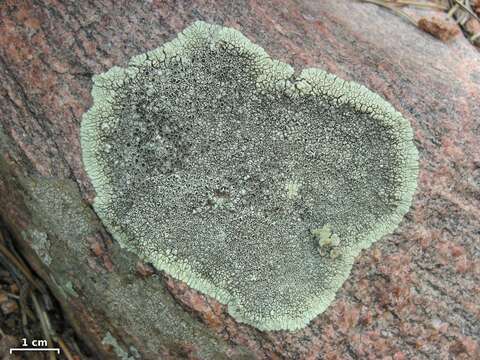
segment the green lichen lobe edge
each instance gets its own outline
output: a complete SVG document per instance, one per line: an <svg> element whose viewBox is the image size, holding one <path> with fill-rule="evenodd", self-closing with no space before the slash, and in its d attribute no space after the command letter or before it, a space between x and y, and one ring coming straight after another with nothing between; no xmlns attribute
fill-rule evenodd
<svg viewBox="0 0 480 360"><path fill-rule="evenodd" d="M413 133L409 122L386 101L381 97L359 84L343 80L320 69L312 68L303 70L298 77L294 79L292 67L287 64L271 59L262 48L252 43L239 31L232 29L197 21L182 32L173 40L156 49L132 58L127 68L114 67L104 73L93 77L94 84L92 89L93 105L83 116L81 130L82 155L85 168L96 191L94 206L97 213L120 245L128 249L128 237L109 220L107 211L113 191L95 158L95 152L100 140L95 130L98 126L107 125L103 120L112 115L112 107L108 100L115 97L115 87L120 87L124 79L134 75L141 68L177 57L188 63L190 53L200 38L214 44L222 43L230 45L236 49L253 56L256 68L261 70L257 80L257 88L263 92L275 92L282 91L290 96L295 97L314 94L321 101L325 101L338 106L347 104L356 111L367 113L383 124L396 131L398 135L397 151L403 159L403 168L398 170L401 186L397 191L398 205L395 210L381 221L368 233L363 236L343 255L345 263L344 271L335 274L330 289L326 290L321 298L312 298L309 304L305 304L305 309L302 316L293 319L276 313L272 316L264 316L257 314L247 314L238 307L236 299L226 291L212 284L197 274L188 264L172 260L172 255L167 256L159 255L155 258L139 255L160 269L185 282L191 287L217 299L228 306L228 311L236 320L250 324L261 330L297 330L303 328L315 317L324 311L335 298L335 294L349 275L354 259L362 249L368 248L372 243L395 230L409 209L416 187L418 171L418 152L412 141Z"/></svg>

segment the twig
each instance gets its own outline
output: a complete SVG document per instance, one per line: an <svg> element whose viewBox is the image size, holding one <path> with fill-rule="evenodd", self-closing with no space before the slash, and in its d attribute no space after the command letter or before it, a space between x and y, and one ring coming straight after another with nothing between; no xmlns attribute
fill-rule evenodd
<svg viewBox="0 0 480 360"><path fill-rule="evenodd" d="M448 17L453 17L453 16L456 12L457 11L459 10L459 6L456 4L454 5L450 8L450 9L447 14Z"/></svg>
<svg viewBox="0 0 480 360"><path fill-rule="evenodd" d="M16 267L29 282L38 290L43 293L45 292L44 287L39 284L34 278L28 268L24 265L22 260L16 256L5 246L3 242L4 238L0 232L0 252L10 261L12 265Z"/></svg>
<svg viewBox="0 0 480 360"><path fill-rule="evenodd" d="M32 320L36 319L33 313L30 309L28 305L28 299L30 296L32 288L28 282L25 282L20 289L20 296L19 300L20 308L22 312L22 323L25 327L27 324L27 316Z"/></svg>
<svg viewBox="0 0 480 360"><path fill-rule="evenodd" d="M473 33L465 28L465 24L472 18L480 23L480 18L473 10L471 6L470 0L465 0L461 1L457 0L449 0L450 10L448 13L448 16L455 19L456 22L461 26L463 31L471 43L475 44L480 37L480 33ZM458 10L462 10L461 12Z"/></svg>
<svg viewBox="0 0 480 360"><path fill-rule="evenodd" d="M39 300L38 302L37 295L32 291L32 300L34 307L36 313L40 323L44 338L47 342L49 346L53 345L51 337L54 333L47 315L41 306ZM49 353L51 360L55 360L55 353Z"/></svg>
<svg viewBox="0 0 480 360"><path fill-rule="evenodd" d="M5 292L6 296L16 300L19 300L20 298L19 296L9 292Z"/></svg>
<svg viewBox="0 0 480 360"><path fill-rule="evenodd" d="M473 43L474 42L478 39L480 38L480 32L478 33L477 33L472 36L471 36L469 40Z"/></svg>
<svg viewBox="0 0 480 360"><path fill-rule="evenodd" d="M457 5L460 7L475 19L480 22L480 19L474 11L468 6L467 6L458 0L453 0L456 4Z"/></svg>
<svg viewBox="0 0 480 360"><path fill-rule="evenodd" d="M428 8L441 10L445 11L449 9L445 6L440 4L434 3L428 3L415 1L407 0L387 0L387 1L392 3L393 4L397 4L401 6L411 6L421 8Z"/></svg>
<svg viewBox="0 0 480 360"><path fill-rule="evenodd" d="M63 353L67 359L68 360L75 360L68 347L61 337L57 337L55 340L63 351Z"/></svg>

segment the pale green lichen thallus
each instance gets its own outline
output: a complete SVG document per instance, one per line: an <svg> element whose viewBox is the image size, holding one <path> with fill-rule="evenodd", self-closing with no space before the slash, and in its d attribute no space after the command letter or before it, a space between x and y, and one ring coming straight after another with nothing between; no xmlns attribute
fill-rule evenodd
<svg viewBox="0 0 480 360"><path fill-rule="evenodd" d="M358 84L342 80L319 69L306 69L297 76L289 65L272 59L261 49L236 30L197 21L160 48L132 58L127 68L115 67L94 78L92 107L83 117L81 135L84 165L96 191L95 209L107 228L122 246L192 287L228 305L228 312L237 320L264 330L300 329L325 310L348 275L355 257L361 250L395 229L409 208L416 184L418 162L410 124L381 97Z"/></svg>

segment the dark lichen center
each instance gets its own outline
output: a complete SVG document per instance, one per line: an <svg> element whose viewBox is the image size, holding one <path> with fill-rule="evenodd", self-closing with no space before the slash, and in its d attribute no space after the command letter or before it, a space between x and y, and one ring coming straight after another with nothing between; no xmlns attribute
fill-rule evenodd
<svg viewBox="0 0 480 360"><path fill-rule="evenodd" d="M192 246L208 248L201 244L214 237L231 247L241 243L237 238L250 237L253 250L257 246L276 246L281 243L303 248L296 251L317 253L308 231L328 223L342 237L348 237L358 208L369 208L371 213L359 221L375 223L374 218L383 214L390 205L384 196L377 201L380 192L393 187L389 172L396 157L390 151L388 133L367 116L360 120L348 107L334 107L311 96L293 100L285 94L260 94L254 82L258 74L247 72L252 66L250 58L241 59L220 49L196 57L188 64L173 61L145 70L131 80L118 94L118 123L114 131L103 133L108 151L101 155L117 160L107 163L117 192L116 199L124 204L115 209L119 226L128 230L132 222L145 223L141 228L148 232L149 222L161 225L166 238L179 254L189 254ZM238 256L245 256L243 245L238 247ZM207 256L218 256L218 252L212 248ZM384 171L378 165L378 158L385 162Z"/></svg>

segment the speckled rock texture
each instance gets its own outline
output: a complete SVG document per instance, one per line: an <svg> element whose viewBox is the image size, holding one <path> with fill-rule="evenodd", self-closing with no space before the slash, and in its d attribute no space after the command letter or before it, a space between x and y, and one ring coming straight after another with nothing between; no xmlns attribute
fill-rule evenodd
<svg viewBox="0 0 480 360"><path fill-rule="evenodd" d="M480 53L462 38L445 45L381 8L352 1L251 1L217 2L197 1L95 2L35 1L7 1L0 3L0 214L16 237L20 251L49 286L83 339L101 358L198 359L472 359L480 357L480 151ZM115 65L124 66L130 57L157 47L196 19L237 28L275 58L293 65L295 69L318 66L343 78L359 82L382 95L411 122L420 156L419 182L412 209L395 232L358 256L351 274L328 309L306 328L296 332L261 332L249 326L237 324L222 305L142 263L134 255L124 251L108 235L90 205L95 194L80 159L79 128L82 114L91 106L91 77Z"/></svg>

